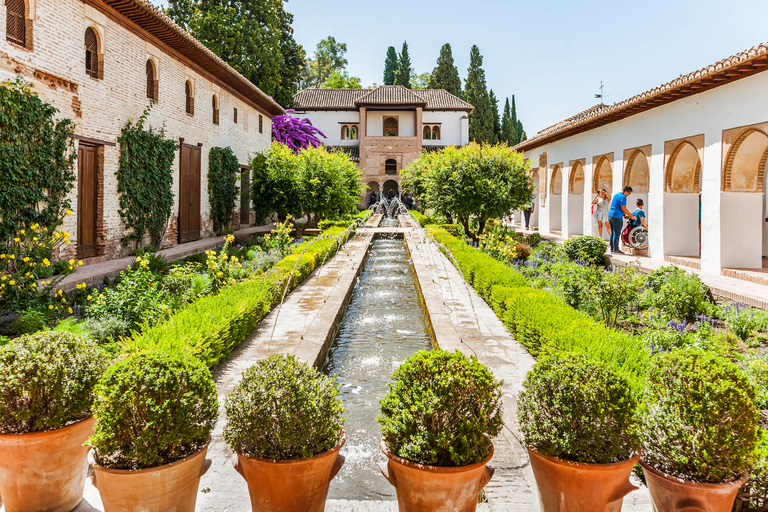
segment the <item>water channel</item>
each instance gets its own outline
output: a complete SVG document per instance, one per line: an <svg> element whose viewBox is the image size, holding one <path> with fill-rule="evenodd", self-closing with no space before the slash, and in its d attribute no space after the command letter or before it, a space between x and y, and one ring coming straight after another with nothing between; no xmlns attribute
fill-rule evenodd
<svg viewBox="0 0 768 512"><path fill-rule="evenodd" d="M345 407L347 442L341 453L346 457L346 463L331 484L329 499L366 500L382 500L395 499L395 490L380 473L377 462L386 460L379 448L381 433L376 418L379 413L379 400L387 393L391 375L404 360L416 351L431 348L432 342L425 320L424 311L420 303L415 278L404 240L395 238L378 238L373 241L339 329L322 369L325 374L335 374L341 387L339 396Z"/></svg>

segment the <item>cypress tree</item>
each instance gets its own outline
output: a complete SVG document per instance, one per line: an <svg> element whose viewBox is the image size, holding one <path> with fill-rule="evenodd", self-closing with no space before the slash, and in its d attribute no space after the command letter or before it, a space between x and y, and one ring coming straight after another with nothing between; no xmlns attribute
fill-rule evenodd
<svg viewBox="0 0 768 512"><path fill-rule="evenodd" d="M394 47L390 46L387 51L385 62L384 75L383 79L384 85L393 85L395 81L395 73L398 67L398 58L397 53Z"/></svg>
<svg viewBox="0 0 768 512"><path fill-rule="evenodd" d="M502 118L501 129L502 134L500 138L500 141L508 145L514 145L516 138L516 128L513 124L511 118L511 111L509 98L506 98L504 110Z"/></svg>
<svg viewBox="0 0 768 512"><path fill-rule="evenodd" d="M498 143L501 139L501 128L499 116L499 111L498 100L495 95L495 94L491 88L490 93L490 100L492 109L493 125L493 136L492 143Z"/></svg>
<svg viewBox="0 0 768 512"><path fill-rule="evenodd" d="M461 98L462 92L462 84L457 67L455 66L452 54L452 49L450 44L447 43L442 46L439 56L437 60L437 64L433 71L428 84L428 89L442 89Z"/></svg>
<svg viewBox="0 0 768 512"><path fill-rule="evenodd" d="M411 62L408 50L407 42L403 42L403 46L398 58L398 66L395 72L395 76L394 85L402 85L407 88L411 88Z"/></svg>
<svg viewBox="0 0 768 512"><path fill-rule="evenodd" d="M470 64L465 85L465 100L476 108L469 117L469 134L470 140L480 143L487 142L493 142L494 130L493 111L486 84L485 72L482 67L483 63L483 58L477 46L473 44L470 55Z"/></svg>
<svg viewBox="0 0 768 512"><path fill-rule="evenodd" d="M516 110L516 104L515 97L516 96L512 95L511 110L510 117L512 125L515 129L517 134L521 133L518 129L518 122Z"/></svg>

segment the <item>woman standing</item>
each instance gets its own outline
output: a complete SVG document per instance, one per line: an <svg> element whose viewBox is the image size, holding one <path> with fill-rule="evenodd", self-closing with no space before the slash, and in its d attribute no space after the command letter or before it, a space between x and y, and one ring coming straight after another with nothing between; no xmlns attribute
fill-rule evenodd
<svg viewBox="0 0 768 512"><path fill-rule="evenodd" d="M595 220L598 230L599 237L602 238L603 224L607 230L607 234L610 238L611 230L608 218L608 215L610 207L610 200L606 190L601 188L592 202L595 218Z"/></svg>

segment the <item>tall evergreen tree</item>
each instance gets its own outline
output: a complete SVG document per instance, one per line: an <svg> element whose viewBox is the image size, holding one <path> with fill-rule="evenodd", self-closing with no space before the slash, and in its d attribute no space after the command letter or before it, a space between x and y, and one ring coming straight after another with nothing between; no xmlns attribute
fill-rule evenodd
<svg viewBox="0 0 768 512"><path fill-rule="evenodd" d="M516 110L516 102L515 97L516 96L512 95L511 109L510 116L511 123L514 128L516 133L516 137L514 144L518 143L519 141L517 138L521 132L517 129L519 128L518 124L518 120Z"/></svg>
<svg viewBox="0 0 768 512"><path fill-rule="evenodd" d="M498 143L501 139L501 128L499 112L498 100L495 95L495 94L491 88L489 96L491 104L493 120L493 138L492 143Z"/></svg>
<svg viewBox="0 0 768 512"><path fill-rule="evenodd" d="M506 100L501 123L501 134L500 141L508 145L514 145L516 138L516 126L513 125L511 118L511 110L509 98L506 98Z"/></svg>
<svg viewBox="0 0 768 512"><path fill-rule="evenodd" d="M395 73L398 67L398 58L396 50L393 46L388 47L387 55L385 61L384 75L383 79L384 85L393 85L395 81Z"/></svg>
<svg viewBox="0 0 768 512"><path fill-rule="evenodd" d="M473 44L470 54L470 63L465 84L464 100L474 106L474 110L469 117L469 134L470 140L481 143L486 142L493 142L494 132L493 110L487 88L486 83L485 73L482 67L483 63L483 58L477 46Z"/></svg>
<svg viewBox="0 0 768 512"><path fill-rule="evenodd" d="M462 92L462 84L457 67L455 66L452 54L451 44L445 43L441 49L440 54L437 60L437 64L433 71L428 84L428 89L442 89L461 98Z"/></svg>
<svg viewBox="0 0 768 512"><path fill-rule="evenodd" d="M407 42L404 42L402 49L398 57L398 66L395 75L394 85L402 85L407 88L411 88L411 77L412 71L411 64L411 60L409 55Z"/></svg>
<svg viewBox="0 0 768 512"><path fill-rule="evenodd" d="M527 136L525 132L521 121L519 119L517 122L517 143L523 142L523 141L527 140Z"/></svg>
<svg viewBox="0 0 768 512"><path fill-rule="evenodd" d="M284 0L171 0L163 12L241 74L281 105L290 105L297 90L302 69L305 64L305 51L294 39L292 25L294 16L284 9Z"/></svg>

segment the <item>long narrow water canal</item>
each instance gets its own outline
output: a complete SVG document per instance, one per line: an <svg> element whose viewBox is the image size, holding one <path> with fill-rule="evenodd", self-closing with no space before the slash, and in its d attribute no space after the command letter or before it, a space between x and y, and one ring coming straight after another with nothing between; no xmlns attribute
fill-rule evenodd
<svg viewBox="0 0 768 512"><path fill-rule="evenodd" d="M379 448L381 433L376 418L379 413L379 400L387 393L391 375L404 360L418 350L431 348L432 342L418 294L414 273L409 260L404 240L380 238L373 241L348 307L323 367L325 374L335 374L341 386L339 395L345 406L347 442L341 453L346 457L346 462L339 474L332 482L329 495L330 499L369 500L395 499L394 489L380 473L377 462L386 460Z"/></svg>

